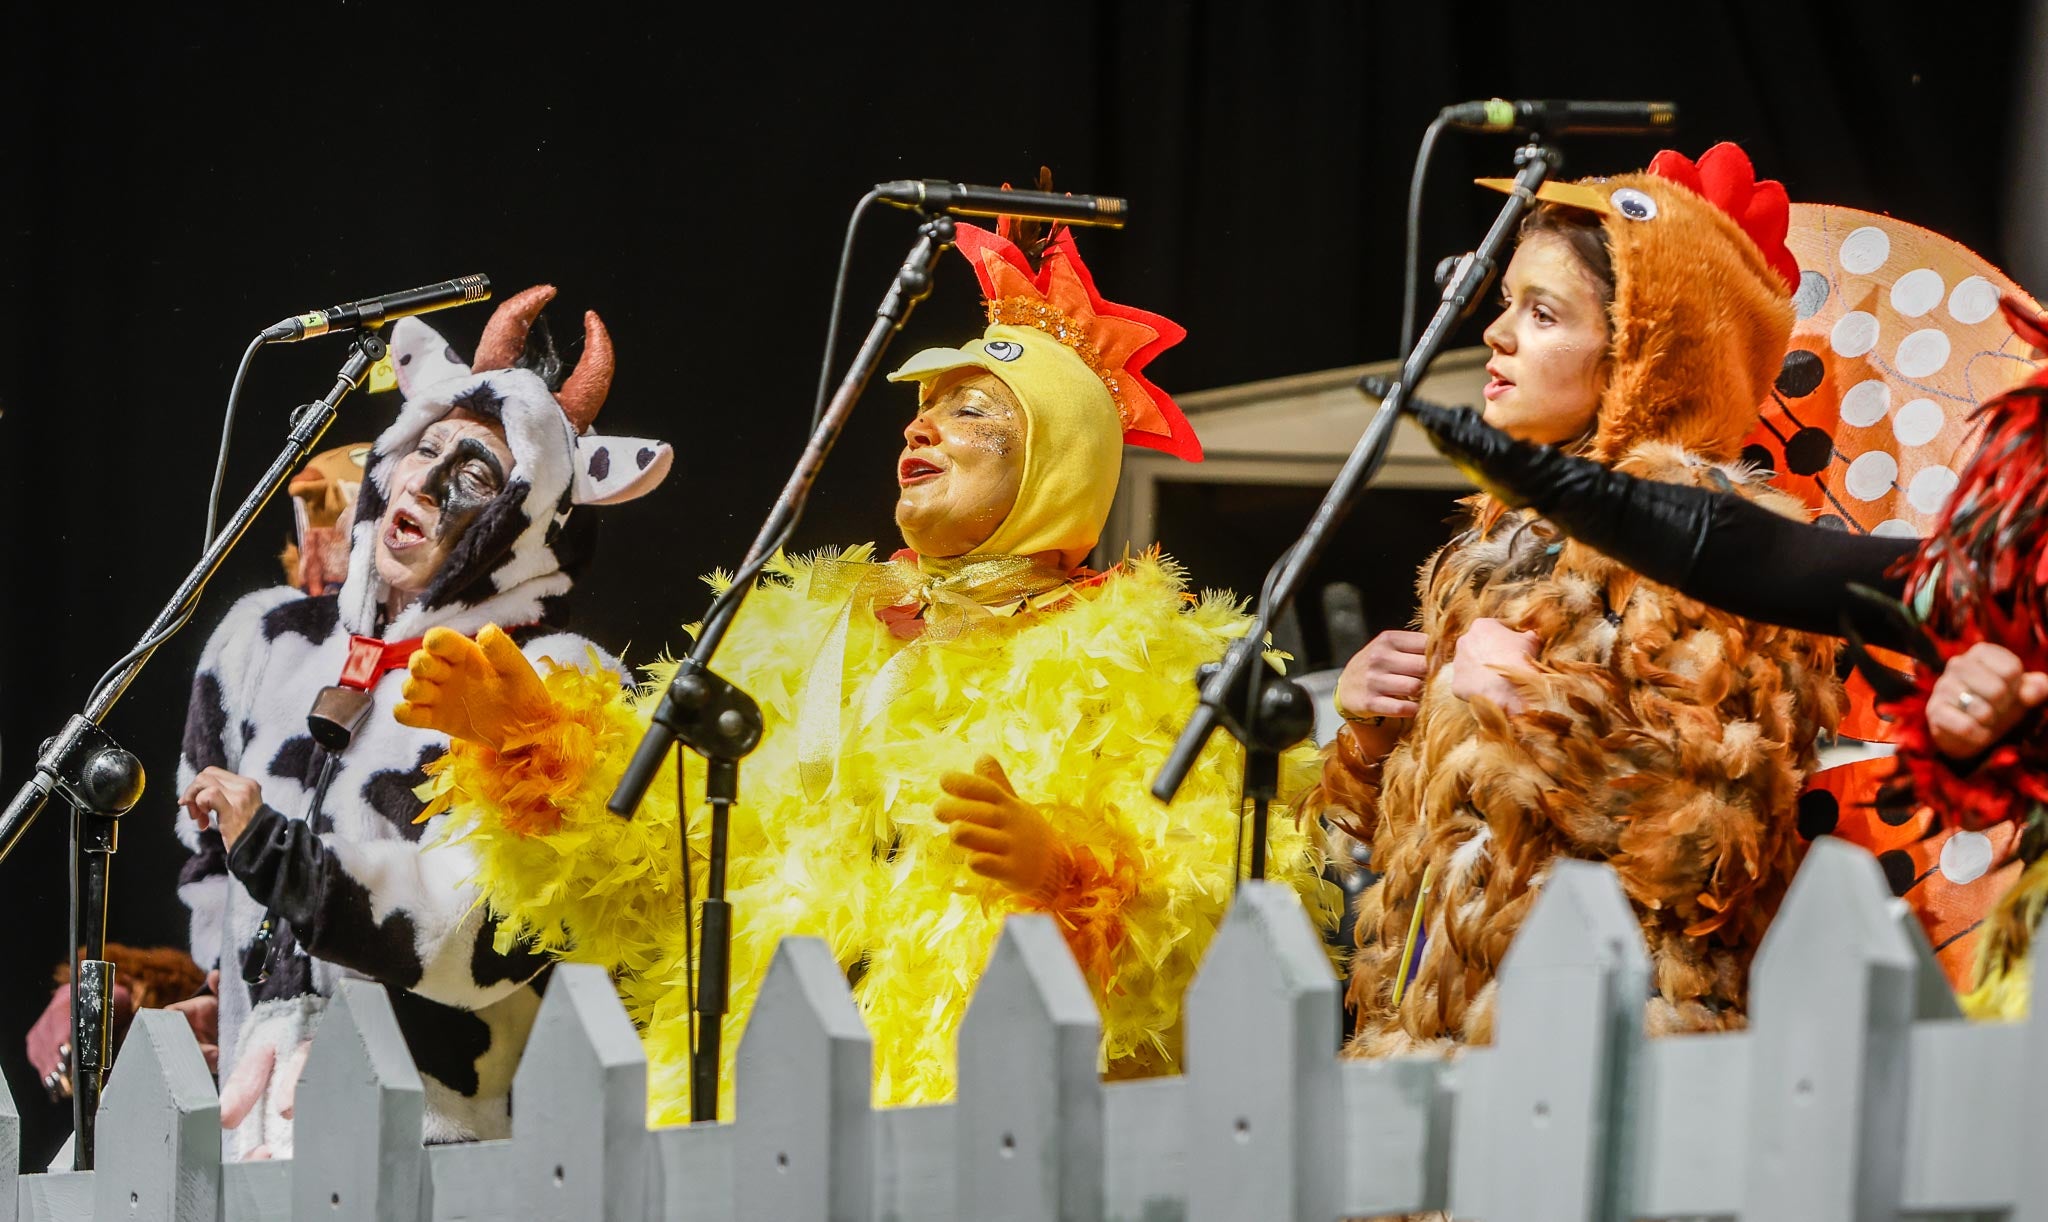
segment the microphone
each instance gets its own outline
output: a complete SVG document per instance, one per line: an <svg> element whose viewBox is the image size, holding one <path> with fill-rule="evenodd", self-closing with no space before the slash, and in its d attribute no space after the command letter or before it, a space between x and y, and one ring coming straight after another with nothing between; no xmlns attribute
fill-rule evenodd
<svg viewBox="0 0 2048 1222"><path fill-rule="evenodd" d="M266 343L293 342L333 332L380 325L396 319L488 299L492 293L488 276L478 274L357 301L287 318L265 329L260 336Z"/></svg>
<svg viewBox="0 0 2048 1222"><path fill-rule="evenodd" d="M1547 135L1594 134L1639 134L1674 130L1678 119L1675 102L1552 100L1504 100L1499 98L1445 106L1440 117L1452 127L1483 132L1540 131Z"/></svg>
<svg viewBox="0 0 2048 1222"><path fill-rule="evenodd" d="M990 217L1007 216L1079 225L1121 228L1128 217L1128 201L1121 198L990 187L930 180L897 180L876 185L875 190L880 201L899 207L957 215Z"/></svg>

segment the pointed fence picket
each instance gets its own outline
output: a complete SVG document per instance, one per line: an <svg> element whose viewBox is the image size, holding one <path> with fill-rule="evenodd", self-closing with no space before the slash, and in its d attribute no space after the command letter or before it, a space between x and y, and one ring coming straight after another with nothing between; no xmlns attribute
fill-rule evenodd
<svg viewBox="0 0 2048 1222"><path fill-rule="evenodd" d="M340 1222L403 1222L418 1215L426 1151L421 1141L425 1111L423 1083L408 1054L386 995L380 987L360 980L343 982L323 1016L320 1031L303 1069L295 1101L294 1123L299 1132L324 1138L296 1146L291 1173L291 1207L296 1217L330 1217Z"/></svg>
<svg viewBox="0 0 2048 1222"><path fill-rule="evenodd" d="M1914 921L1889 899L1881 872L1863 852L1826 838L1813 846L1754 965L1748 1030L1651 1040L1643 1033L1649 967L1635 919L1611 870L1558 862L1499 973L1494 1043L1445 1059L1339 1060L1335 974L1307 919L1287 890L1246 883L1187 998L1183 1076L1104 1084L1097 1076L1098 1017L1087 985L1050 918L1014 916L999 939L962 1026L958 1099L932 1107L871 1108L872 1046L839 966L822 942L794 937L779 947L739 1047L731 1122L647 1129L645 1055L603 971L569 964L554 972L515 1080L512 1137L468 1144L423 1145L424 1092L382 987L344 983L319 1029L296 1094L295 1159L222 1165L218 1099L190 1031L179 1015L144 1011L130 1030L103 1101L98 1170L0 1177L0 1222L475 1219L724 1222L1309 1222L1430 1210L1504 1222L1615 1222L1622 1219L1867 1220L1924 1217L2048 1222L2048 1162L2033 1149L2030 1102L2048 1091L2048 1005L2017 1024L1964 1022ZM20 1129L12 1101L0 1096L0 1169L18 1162Z"/></svg>

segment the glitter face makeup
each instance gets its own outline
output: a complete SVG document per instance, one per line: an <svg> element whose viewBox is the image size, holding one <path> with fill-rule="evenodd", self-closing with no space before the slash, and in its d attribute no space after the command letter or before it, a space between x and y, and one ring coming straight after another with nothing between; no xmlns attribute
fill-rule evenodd
<svg viewBox="0 0 2048 1222"><path fill-rule="evenodd" d="M894 515L907 544L921 554L938 558L965 555L993 535L1015 505L1022 478L1027 421L1021 405L1000 378L981 370L960 370L935 380L924 394L918 414L904 431L906 445L898 462L899 497Z"/></svg>

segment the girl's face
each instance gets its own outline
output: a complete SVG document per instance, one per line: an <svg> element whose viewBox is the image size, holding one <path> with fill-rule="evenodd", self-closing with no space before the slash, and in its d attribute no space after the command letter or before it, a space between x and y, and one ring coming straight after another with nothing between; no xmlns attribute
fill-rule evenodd
<svg viewBox="0 0 2048 1222"><path fill-rule="evenodd" d="M1590 432L1606 379L1610 332L1602 285L1562 236L1540 230L1522 239L1503 277L1503 313L1485 330L1484 341L1494 354L1486 368L1492 379L1485 388L1484 420L1521 440L1542 444L1566 444Z"/></svg>

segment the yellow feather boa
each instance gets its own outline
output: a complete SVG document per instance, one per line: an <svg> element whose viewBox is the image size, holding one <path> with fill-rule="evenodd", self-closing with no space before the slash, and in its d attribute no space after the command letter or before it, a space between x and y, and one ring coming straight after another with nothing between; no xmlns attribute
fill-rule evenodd
<svg viewBox="0 0 2048 1222"><path fill-rule="evenodd" d="M1170 808L1146 792L1193 703L1192 675L1250 627L1234 599L1216 591L1189 598L1179 566L1154 555L1134 560L1056 609L994 618L955 639L906 646L869 614L855 615L845 644L842 751L822 802L803 796L794 726L805 678L844 601L810 597L812 568L825 561L867 562L868 549L774 562L724 642L715 667L760 702L767 729L762 745L744 761L730 825L728 893L735 910L722 1115L731 1116L731 1058L778 940L790 934L822 937L856 981L852 990L873 1037L877 1105L941 1102L953 1093L956 1030L1005 916L1025 905L972 872L931 812L940 776L991 753L1068 841L1097 858L1090 878L1126 880L1131 893L1093 909L1118 922L1106 979L1092 979L1104 1019L1103 1068L1112 1078L1172 1071L1179 1059L1181 998L1232 897L1241 769L1237 746L1218 733ZM565 720L495 752L459 743L435 772L433 796L477 856L485 899L504 920L500 939L528 933L557 955L610 968L650 1055L650 1115L660 1124L688 1118L688 982L674 767L667 765L635 820L618 819L602 807L648 719L646 709L674 667L655 666L649 688L622 693L616 675L562 669L546 679ZM1323 928L1334 922L1341 900L1321 877L1317 841L1276 805L1269 840L1269 877L1293 886ZM701 898L708 826L699 761L688 756L690 881ZM908 681L882 714L861 725L862 689L883 663L908 648ZM540 835L516 804L544 792L561 814ZM1292 779L1312 777L1315 755L1300 747L1286 761ZM577 761L538 778L528 756Z"/></svg>
<svg viewBox="0 0 2048 1222"><path fill-rule="evenodd" d="M1965 1014L1976 1020L2023 1021L2029 1013L2031 986L2031 955L2034 932L2048 908L2048 856L2036 858L1985 916L1974 965L1974 987L1959 999Z"/></svg>

